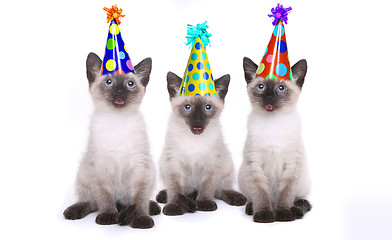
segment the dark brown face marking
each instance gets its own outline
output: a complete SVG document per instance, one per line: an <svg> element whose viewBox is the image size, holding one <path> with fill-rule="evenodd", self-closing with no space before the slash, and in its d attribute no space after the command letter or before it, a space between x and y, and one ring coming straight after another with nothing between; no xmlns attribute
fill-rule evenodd
<svg viewBox="0 0 392 240"><path fill-rule="evenodd" d="M205 129L210 121L215 115L217 111L217 109L212 102L208 101L208 98L196 96L191 96L193 97L189 97L189 100L178 106L178 111L181 117L183 118L193 134L197 135L202 134Z"/></svg>
<svg viewBox="0 0 392 240"><path fill-rule="evenodd" d="M102 80L102 84L100 86L100 91L103 97L116 108L122 108L126 106L131 103L135 102L142 90L137 85L132 77L125 75L108 75Z"/></svg>
<svg viewBox="0 0 392 240"><path fill-rule="evenodd" d="M252 94L255 100L260 106L262 108L267 111L271 112L284 106L285 103L289 102L291 94L290 90L287 86L284 81L265 80L259 82L253 90Z"/></svg>

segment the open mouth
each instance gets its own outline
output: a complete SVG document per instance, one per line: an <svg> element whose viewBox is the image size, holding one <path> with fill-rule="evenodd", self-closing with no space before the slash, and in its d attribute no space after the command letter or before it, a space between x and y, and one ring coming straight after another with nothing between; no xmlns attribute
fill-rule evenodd
<svg viewBox="0 0 392 240"><path fill-rule="evenodd" d="M270 104L268 104L263 107L268 111L273 111L275 108L275 106Z"/></svg>
<svg viewBox="0 0 392 240"><path fill-rule="evenodd" d="M198 135L202 134L202 133L204 130L205 129L201 126L192 126L191 129L192 133L196 135Z"/></svg>
<svg viewBox="0 0 392 240"><path fill-rule="evenodd" d="M114 102L115 104L120 106L125 104L125 101L124 100L120 98L116 98Z"/></svg>

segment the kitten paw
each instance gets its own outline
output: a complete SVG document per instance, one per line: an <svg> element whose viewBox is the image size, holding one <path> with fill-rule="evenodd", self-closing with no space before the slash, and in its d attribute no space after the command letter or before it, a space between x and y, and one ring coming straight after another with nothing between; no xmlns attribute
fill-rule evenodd
<svg viewBox="0 0 392 240"><path fill-rule="evenodd" d="M304 216L305 212L304 211L302 208L296 206L292 206L290 209L291 213L292 212L296 219L300 219Z"/></svg>
<svg viewBox="0 0 392 240"><path fill-rule="evenodd" d="M117 222L118 213L101 213L100 215L99 213L95 220L97 224L102 225L107 225L116 224Z"/></svg>
<svg viewBox="0 0 392 240"><path fill-rule="evenodd" d="M131 220L130 225L132 228L145 229L152 228L154 226L154 222L152 218L149 216L138 216L140 217L136 217Z"/></svg>
<svg viewBox="0 0 392 240"><path fill-rule="evenodd" d="M167 202L167 190L165 189L163 190L161 190L156 196L156 200L158 203L162 203L166 204Z"/></svg>
<svg viewBox="0 0 392 240"><path fill-rule="evenodd" d="M226 202L228 204L234 206L243 206L247 202L247 198L242 194L236 191L232 190L226 190L222 191L222 200Z"/></svg>
<svg viewBox="0 0 392 240"><path fill-rule="evenodd" d="M276 212L276 221L286 222L288 221L292 221L296 219L296 217L292 211L290 210L292 209L283 208L282 209L278 209Z"/></svg>
<svg viewBox="0 0 392 240"><path fill-rule="evenodd" d="M91 207L91 204L87 202L82 202L80 203L76 203L73 205L67 208L63 213L64 217L67 219L72 220L81 219L93 211Z"/></svg>
<svg viewBox="0 0 392 240"><path fill-rule="evenodd" d="M180 194L178 199L179 199L180 204L184 207L186 212L193 213L196 211L196 205L194 200L193 199Z"/></svg>
<svg viewBox="0 0 392 240"><path fill-rule="evenodd" d="M217 203L216 205L215 201L209 200L196 200L196 209L200 211L215 211L217 208Z"/></svg>
<svg viewBox="0 0 392 240"><path fill-rule="evenodd" d="M294 206L299 207L303 209L305 213L311 210L312 208L312 206L308 200L304 199L299 199L294 202Z"/></svg>
<svg viewBox="0 0 392 240"><path fill-rule="evenodd" d="M245 213L248 215L253 215L253 204L254 203L250 202L246 205L245 209Z"/></svg>
<svg viewBox="0 0 392 240"><path fill-rule="evenodd" d="M269 210L262 210L264 211L256 212L253 217L254 222L265 223L270 223L275 221L275 213L273 211Z"/></svg>
<svg viewBox="0 0 392 240"><path fill-rule="evenodd" d="M181 204L169 204L171 203L164 205L163 212L164 214L170 216L174 216L181 215L185 214L186 211L184 206Z"/></svg>
<svg viewBox="0 0 392 240"><path fill-rule="evenodd" d="M135 211L135 205L131 205L131 206L125 209L118 215L117 220L118 224L122 226L129 225L132 219L133 215Z"/></svg>
<svg viewBox="0 0 392 240"><path fill-rule="evenodd" d="M150 216L159 215L161 211L161 207L159 206L157 202L153 201L149 201L149 214Z"/></svg>

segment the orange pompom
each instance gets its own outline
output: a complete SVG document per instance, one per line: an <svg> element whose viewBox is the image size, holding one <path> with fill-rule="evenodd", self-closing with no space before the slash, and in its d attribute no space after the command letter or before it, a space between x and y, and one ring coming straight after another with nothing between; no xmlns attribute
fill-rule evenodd
<svg viewBox="0 0 392 240"><path fill-rule="evenodd" d="M113 19L115 19L118 25L122 24L120 23L122 22L118 19L121 17L123 17L126 15L121 15L122 11L122 9L117 7L116 3L115 5L110 8L104 7L103 10L107 12L107 23L108 23Z"/></svg>

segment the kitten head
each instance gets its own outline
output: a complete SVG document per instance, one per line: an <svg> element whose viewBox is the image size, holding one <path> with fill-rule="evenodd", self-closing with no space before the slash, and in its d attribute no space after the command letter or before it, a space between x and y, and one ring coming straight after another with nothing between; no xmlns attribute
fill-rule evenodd
<svg viewBox="0 0 392 240"><path fill-rule="evenodd" d="M254 79L258 66L250 59L244 56L243 65L245 75L245 79L247 83L248 95L253 107L266 112L273 112L289 110L295 106L301 92L307 70L307 63L304 59L297 62L292 68L293 82L281 80L282 81L259 79Z"/></svg>
<svg viewBox="0 0 392 240"><path fill-rule="evenodd" d="M182 81L182 79L170 71L167 75L167 86L174 115L179 118L184 120L185 123L193 134L198 135L203 133L209 123L217 121L222 111L224 104L224 99L227 93L230 80L230 75L225 75L214 81L217 94L216 96L179 96L179 91Z"/></svg>
<svg viewBox="0 0 392 240"><path fill-rule="evenodd" d="M134 67L135 73L134 75L129 74L109 75L100 76L100 72L102 61L95 53L90 53L87 58L86 64L90 93L95 104L99 108L107 109L126 110L126 109L139 106L145 93L151 71L152 62L151 58L146 58Z"/></svg>

